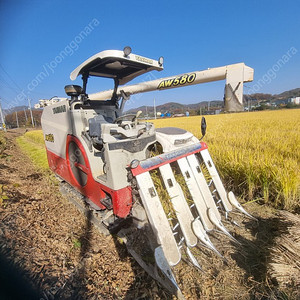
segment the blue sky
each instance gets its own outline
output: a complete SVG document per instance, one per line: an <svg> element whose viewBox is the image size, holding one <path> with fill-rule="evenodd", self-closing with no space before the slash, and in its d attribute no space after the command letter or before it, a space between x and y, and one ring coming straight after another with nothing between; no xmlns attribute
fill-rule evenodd
<svg viewBox="0 0 300 300"><path fill-rule="evenodd" d="M212 1L102 1L22 0L1 0L0 5L0 34L1 38L0 59L0 95L4 109L10 105L25 105L27 97L31 98L32 104L37 103L39 99L55 96L65 96L64 86L71 83L69 76L71 71L87 58L102 50L111 49L122 49L127 45L131 46L134 53L157 59L160 55L165 57L164 71L153 73L153 76L162 77L240 62L244 62L255 70L255 77L253 83L245 83L244 94L252 90L273 94L300 87L300 1L259 0ZM221 100L223 96L224 81L159 92L147 93L131 102L125 109L142 105L152 105L154 96L157 105L171 101L188 104L208 100ZM113 87L112 83L105 80L92 80L89 91L94 92ZM48 71L47 76L38 82L34 81L46 67ZM287 61L278 67L278 60L292 50ZM77 36L89 26L89 32L83 39ZM59 63L54 64L55 58Z"/></svg>

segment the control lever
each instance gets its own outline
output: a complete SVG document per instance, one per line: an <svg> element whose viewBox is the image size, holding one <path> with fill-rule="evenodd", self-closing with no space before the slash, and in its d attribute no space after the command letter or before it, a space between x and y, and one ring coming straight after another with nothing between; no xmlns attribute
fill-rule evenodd
<svg viewBox="0 0 300 300"><path fill-rule="evenodd" d="M137 112L135 117L134 117L132 121L135 121L135 125L136 127L138 122L138 118L142 113L141 109L140 111Z"/></svg>

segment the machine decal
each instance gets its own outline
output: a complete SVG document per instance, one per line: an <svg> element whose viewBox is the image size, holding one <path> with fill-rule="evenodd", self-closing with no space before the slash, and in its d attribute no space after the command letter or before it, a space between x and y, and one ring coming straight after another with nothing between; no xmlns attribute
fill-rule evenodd
<svg viewBox="0 0 300 300"><path fill-rule="evenodd" d="M159 83L158 88L159 89L173 87L180 86L194 82L196 77L196 73L192 73L190 74L185 74L181 76L169 79L164 80Z"/></svg>
<svg viewBox="0 0 300 300"><path fill-rule="evenodd" d="M52 134L45 134L45 141L51 142L54 143L54 135Z"/></svg>
<svg viewBox="0 0 300 300"><path fill-rule="evenodd" d="M53 114L56 114L66 112L66 105L60 105L62 106L55 107L51 110L53 110Z"/></svg>
<svg viewBox="0 0 300 300"><path fill-rule="evenodd" d="M136 55L135 54L135 59L138 61L149 64L153 64L153 60L143 57Z"/></svg>

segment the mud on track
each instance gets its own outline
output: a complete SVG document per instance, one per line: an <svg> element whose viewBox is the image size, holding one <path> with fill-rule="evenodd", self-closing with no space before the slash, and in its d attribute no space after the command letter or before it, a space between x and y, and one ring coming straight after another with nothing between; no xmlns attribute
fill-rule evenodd
<svg viewBox="0 0 300 300"><path fill-rule="evenodd" d="M7 148L0 158L0 185L3 198L0 207L0 299L172 299L138 265L128 254L125 247L113 236L104 237L61 194L56 180L50 175L37 170L15 144L15 137L21 133L9 132L7 136ZM252 204L246 208L260 219L258 224L249 220L237 217L243 228L229 228L243 245L237 246L215 235L214 241L229 263L225 263L204 249L200 252L199 261L206 273L200 273L183 262L176 270L178 281L187 299L286 299L284 291L288 294L289 299L297 299L297 290L300 284L287 278L288 285L281 285L279 278L271 278L269 265L272 260L279 260L274 255L274 248L279 250L280 236L288 237L289 227L294 225L288 218L263 206ZM285 262L289 267L291 260ZM293 271L297 272L297 265ZM276 255L280 256L280 250Z"/></svg>

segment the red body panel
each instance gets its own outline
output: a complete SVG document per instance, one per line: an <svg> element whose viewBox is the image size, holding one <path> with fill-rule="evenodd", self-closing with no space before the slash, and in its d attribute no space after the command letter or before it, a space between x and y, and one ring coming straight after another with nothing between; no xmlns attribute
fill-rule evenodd
<svg viewBox="0 0 300 300"><path fill-rule="evenodd" d="M84 148L80 142L76 137L70 135L67 137L66 156L66 160L57 155L47 149L47 154L49 165L51 170L77 189L79 192L88 198L96 205L101 209L106 209L106 207L100 203L100 199L105 198L107 192L111 196L113 205L113 210L114 214L121 218L124 218L128 216L131 210L132 202L131 188L127 187L119 190L113 190L103 185L98 182L93 178L89 162ZM69 155L69 145L71 141L75 142L79 148L82 153L85 162L85 166L81 165L77 161L71 162ZM79 167L87 176L87 182L83 187L78 183L71 170L71 165L73 162L76 167Z"/></svg>

